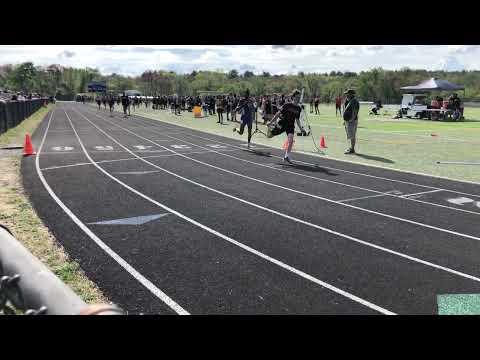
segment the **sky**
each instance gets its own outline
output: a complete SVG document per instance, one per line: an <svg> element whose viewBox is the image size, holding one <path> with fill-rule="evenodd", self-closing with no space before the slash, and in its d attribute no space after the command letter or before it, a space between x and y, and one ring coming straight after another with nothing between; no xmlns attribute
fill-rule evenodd
<svg viewBox="0 0 480 360"><path fill-rule="evenodd" d="M265 71L273 74L295 74L301 71L308 73L322 73L334 71L347 71L360 72L376 67L392 70L408 67L414 69L457 71L462 70L480 70L480 46L472 45L311 45L127 45L0 45L0 65L20 63L30 61L37 65L59 64L63 66L82 68L86 67L97 68L104 75L115 73L128 76L137 76L147 70L159 70L174 71L178 73L190 73L194 70L217 70L227 72L235 68L239 73L252 70L257 75Z"/></svg>

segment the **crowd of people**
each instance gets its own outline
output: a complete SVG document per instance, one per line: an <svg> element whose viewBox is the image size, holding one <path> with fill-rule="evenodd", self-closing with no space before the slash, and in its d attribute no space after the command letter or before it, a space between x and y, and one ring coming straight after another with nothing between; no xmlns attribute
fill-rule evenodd
<svg viewBox="0 0 480 360"><path fill-rule="evenodd" d="M4 103L8 102L17 101L22 101L36 99L37 99L45 97L38 93L33 93L17 92L6 89L0 89L0 101Z"/></svg>
<svg viewBox="0 0 480 360"><path fill-rule="evenodd" d="M159 96L130 96L125 93L117 95L109 94L94 97L85 95L77 96L76 100L83 103L95 101L99 110L109 108L112 115L115 105L122 106L124 117L131 115L131 109L136 110L142 108L156 110L166 110L176 115L180 115L184 112L193 112L195 107L199 107L203 113L203 117L214 116L218 117L217 123L223 125L227 121L237 122L241 124L239 128L234 127L233 131L242 135L246 126L248 130L248 147L250 147L252 132L252 124L261 118L261 122L268 127L267 137L273 137L283 132L287 134L288 145L285 152L284 160L290 164L291 149L293 142L295 123L302 129L302 125L299 120L301 112L305 109L301 101L301 91L296 90L289 94L276 94L257 96L251 96L248 90L241 95L233 93L228 94L196 96L181 96L176 94ZM348 154L355 153L355 143L359 104L355 97L355 92L351 89L336 97L336 114L343 115L347 137L352 145L344 152ZM310 113L320 114L319 109L320 98L314 95L310 100Z"/></svg>

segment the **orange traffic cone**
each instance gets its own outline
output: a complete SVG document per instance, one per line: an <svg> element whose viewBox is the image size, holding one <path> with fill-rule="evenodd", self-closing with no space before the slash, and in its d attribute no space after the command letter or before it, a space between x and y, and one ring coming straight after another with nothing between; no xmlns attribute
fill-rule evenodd
<svg viewBox="0 0 480 360"><path fill-rule="evenodd" d="M24 156L35 155L36 153L33 148L30 137L28 134L26 134L23 154Z"/></svg>
<svg viewBox="0 0 480 360"><path fill-rule="evenodd" d="M320 148L327 148L325 141L325 140L324 136L321 136L320 144Z"/></svg>

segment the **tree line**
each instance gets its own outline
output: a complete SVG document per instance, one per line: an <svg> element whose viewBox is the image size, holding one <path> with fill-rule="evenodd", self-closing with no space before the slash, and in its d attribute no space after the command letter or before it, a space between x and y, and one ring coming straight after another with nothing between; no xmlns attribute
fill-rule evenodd
<svg viewBox="0 0 480 360"><path fill-rule="evenodd" d="M444 79L465 86L465 95L459 93L465 101L480 101L480 71L464 71L456 72L432 71L404 68L397 70L386 70L378 68L357 73L353 72L308 73L300 72L294 75L272 75L267 72L256 74L248 70L241 74L235 69L225 73L218 71L194 71L189 74L178 74L172 71L150 70L143 72L140 76L130 77L114 73L107 75L101 74L98 69L86 68L82 69L52 65L44 67L29 62L16 65L0 65L0 88L7 88L15 91L36 92L43 94L72 97L77 93L87 92L87 84L91 81L106 81L108 89L115 92L126 90L138 90L146 95L166 95L176 93L180 95L196 95L198 91L219 91L225 93L240 93L248 89L255 95L279 93L289 93L292 89L305 87L306 99L318 96L321 102L332 102L334 98L348 88L355 88L359 100L370 101L380 100L384 103L399 103L402 96L401 87L415 84L433 77Z"/></svg>

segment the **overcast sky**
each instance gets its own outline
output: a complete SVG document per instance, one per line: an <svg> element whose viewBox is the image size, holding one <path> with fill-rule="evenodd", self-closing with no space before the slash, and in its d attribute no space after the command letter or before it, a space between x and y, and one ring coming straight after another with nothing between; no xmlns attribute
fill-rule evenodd
<svg viewBox="0 0 480 360"><path fill-rule="evenodd" d="M468 45L439 45L429 46L425 45L397 46L384 45L354 46L342 45L334 46L288 45L284 46L258 45L253 46L241 45L231 46L167 45L107 45L103 46L75 45L38 45L26 46L0 45L0 65L30 61L37 65L59 64L64 66L97 68L104 74L116 73L124 75L139 75L146 70L165 70L180 73L189 73L195 70L215 70L228 71L235 69L242 73L247 70L259 73L266 71L272 74L294 74L300 71L309 72L352 71L357 72L375 67L381 67L385 69L399 69L405 67L417 69L457 71L458 70L480 70L480 46Z"/></svg>

